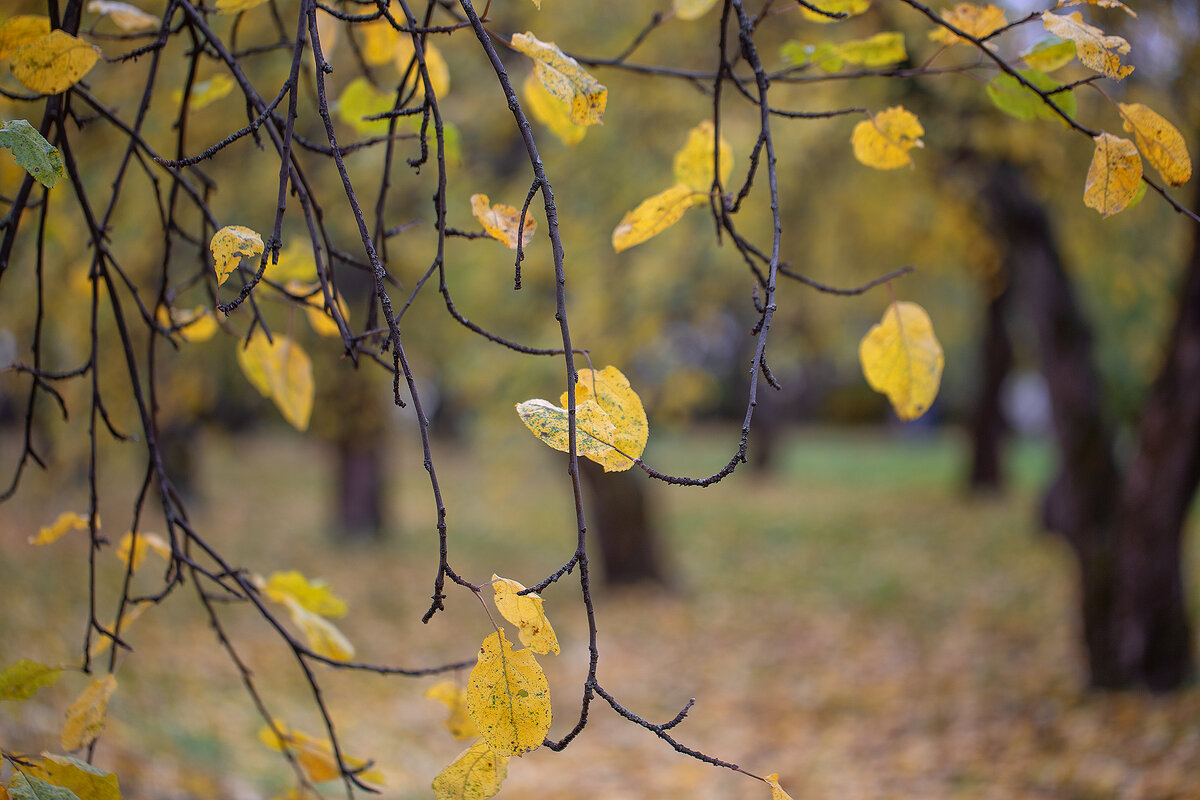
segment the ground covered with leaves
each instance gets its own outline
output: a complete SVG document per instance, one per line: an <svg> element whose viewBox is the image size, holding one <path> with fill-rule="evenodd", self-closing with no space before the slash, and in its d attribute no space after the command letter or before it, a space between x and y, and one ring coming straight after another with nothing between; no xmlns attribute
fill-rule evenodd
<svg viewBox="0 0 1200 800"><path fill-rule="evenodd" d="M1164 696L1085 693L1073 610L1074 571L1063 543L1034 529L1035 487L1049 469L1044 449L1014 452L1012 489L1002 497L968 499L960 488L963 453L952 434L923 438L801 430L789 434L774 472L743 471L707 490L652 486L673 584L668 589L602 593L598 598L602 680L625 704L652 721L668 721L694 696L688 719L673 731L683 743L763 775L775 772L794 798L1021 798L1182 800L1200 797L1200 690ZM328 504L333 458L317 443L269 433L236 439L210 434L198 440L195 524L236 561L260 573L291 569L326 578L351 609L338 624L365 660L413 667L472 657L491 624L470 593L450 591L447 612L422 626L437 560L433 512L420 462L395 461L391 497L396 533L377 547L331 542ZM288 790L289 768L256 735L262 724L186 587L134 624L96 762L119 773L126 798L267 798ZM495 572L531 585L569 558L574 534L565 471L558 455L534 448L517 431L486 435L472 449L447 444L442 464L454 561L475 582ZM34 550L25 540L62 511L86 508L83 492L32 474L23 494L0 518L0 660L76 664L87 614L86 546L81 538ZM599 706L584 734L560 755L541 749L513 761L501 797L605 798L768 798L763 784L689 759ZM384 797L430 797L429 782L463 748L443 728L444 707L422 696L435 681L328 672L326 694L349 752L373 759L387 779ZM276 714L298 729L321 730L300 674L255 613L231 606L224 617ZM587 659L586 630L577 585L569 579L542 594L562 645L562 655L541 659L549 677L557 738L575 722ZM57 750L64 708L88 681L69 674L29 702L0 705L0 746L8 752ZM645 458L660 468L700 474L719 466L735 443L726 435L656 437ZM101 500L104 532L116 541L133 500L116 492L124 457L117 448L105 462L112 480ZM1200 564L1193 524L1189 559L1193 586ZM103 603L116 585L104 577L98 617L112 616Z"/></svg>

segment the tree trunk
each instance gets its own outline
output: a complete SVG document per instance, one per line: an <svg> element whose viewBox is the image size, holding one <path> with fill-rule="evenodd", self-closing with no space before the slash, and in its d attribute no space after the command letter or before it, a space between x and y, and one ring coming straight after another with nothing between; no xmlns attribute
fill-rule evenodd
<svg viewBox="0 0 1200 800"><path fill-rule="evenodd" d="M377 445L356 441L341 440L336 442L338 491L337 496L337 527L340 535L353 540L377 540L383 537L383 492L384 474L383 453Z"/></svg>
<svg viewBox="0 0 1200 800"><path fill-rule="evenodd" d="M1003 486L1002 454L1004 438L1009 429L1003 413L1001 391L1003 383L1012 366L1013 348L1004 322L1011 292L1006 270L1001 270L999 275L988 282L989 299L986 310L986 325L982 341L980 385L970 425L972 456L969 485L973 492L999 491Z"/></svg>
<svg viewBox="0 0 1200 800"><path fill-rule="evenodd" d="M581 477L589 492L590 532L594 533L599 546L604 569L603 574L605 582L610 585L627 585L639 583L666 584L658 546L658 533L652 517L645 477L635 470L605 473L601 466L582 457L579 461Z"/></svg>

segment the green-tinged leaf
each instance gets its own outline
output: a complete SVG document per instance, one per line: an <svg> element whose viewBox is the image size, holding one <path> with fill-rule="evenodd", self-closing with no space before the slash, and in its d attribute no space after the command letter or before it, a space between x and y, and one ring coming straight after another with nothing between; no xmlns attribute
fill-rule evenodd
<svg viewBox="0 0 1200 800"><path fill-rule="evenodd" d="M1121 80L1133 71L1133 65L1121 65L1120 55L1130 52L1130 44L1120 36L1107 35L1100 29L1083 22L1081 17L1077 12L1063 17L1046 11L1042 16L1046 30L1062 39L1075 42L1078 59L1084 66L1117 80Z"/></svg>
<svg viewBox="0 0 1200 800"><path fill-rule="evenodd" d="M52 686L58 681L62 673L61 668L48 666L26 659L22 659L0 672L0 700L25 700L30 698L41 688Z"/></svg>
<svg viewBox="0 0 1200 800"><path fill-rule="evenodd" d="M284 603L290 598L312 613L331 618L343 617L348 613L348 607L345 601L333 593L327 581L320 579L308 580L299 570L273 572L261 585L264 595L273 602Z"/></svg>
<svg viewBox="0 0 1200 800"><path fill-rule="evenodd" d="M943 9L941 16L942 20L966 34L978 39L983 38L1004 26L1006 22L1004 10L993 4L982 6L969 3L959 3L952 9ZM960 44L973 45L970 41L944 27L939 27L929 34L929 39L948 45Z"/></svg>
<svg viewBox="0 0 1200 800"><path fill-rule="evenodd" d="M826 14L817 13L809 8L801 6L800 10L803 17L808 20L820 23L830 23L837 22L848 17L861 14L869 8L871 0L806 0L808 6L812 6L826 13ZM844 17L832 17L827 14L844 14Z"/></svg>
<svg viewBox="0 0 1200 800"><path fill-rule="evenodd" d="M852 135L852 144L855 157L863 164L877 169L886 170L913 164L909 151L915 147L924 147L920 138L924 133L924 129L916 116L900 105L875 114L873 118L857 123Z"/></svg>
<svg viewBox="0 0 1200 800"><path fill-rule="evenodd" d="M574 146L583 139L587 131L587 126L577 124L571 120L571 104L550 94L534 74L530 73L526 78L522 86L526 108L531 112L534 119L548 127L552 133L568 146Z"/></svg>
<svg viewBox="0 0 1200 800"><path fill-rule="evenodd" d="M511 41L513 48L535 60L535 74L550 94L571 104L571 121L581 125L592 125L601 123L607 100L607 89L581 67L577 61L566 55L552 42L542 42L527 31L525 34L513 34Z"/></svg>
<svg viewBox="0 0 1200 800"><path fill-rule="evenodd" d="M708 194L713 187L715 129L711 120L705 120L689 131L686 141L682 148L674 154L673 165L676 184L685 184L696 192ZM729 180L733 164L732 149L722 136L719 143L719 174L722 185ZM700 203L705 200L701 196Z"/></svg>
<svg viewBox="0 0 1200 800"><path fill-rule="evenodd" d="M53 543L71 531L85 531L89 530L88 518L75 512L62 512L52 525L42 527L37 535L29 538L28 543L37 546L42 546ZM100 529L100 521L96 516L96 528Z"/></svg>
<svg viewBox="0 0 1200 800"><path fill-rule="evenodd" d="M351 126L361 135L380 136L387 135L389 127L388 119L370 120L363 118L392 111L395 105L395 94L378 90L367 78L359 76L350 81L336 100L336 113L341 120Z"/></svg>
<svg viewBox="0 0 1200 800"><path fill-rule="evenodd" d="M885 66L905 61L908 57L902 32L882 32L868 38L844 42L837 46L837 52L846 62L871 68Z"/></svg>
<svg viewBox="0 0 1200 800"><path fill-rule="evenodd" d="M1146 195L1148 184L1144 181L1140 181L1138 187L1138 188L1132 200L1126 205L1125 210L1129 210L1140 204Z"/></svg>
<svg viewBox="0 0 1200 800"><path fill-rule="evenodd" d="M1124 129L1133 133L1138 148L1170 186L1181 186L1190 179L1192 167L1186 144L1178 129L1163 117L1143 104L1137 103L1130 104L1118 103L1118 107L1124 120Z"/></svg>
<svg viewBox="0 0 1200 800"><path fill-rule="evenodd" d="M218 286L222 285L240 265L243 259L258 257L264 252L264 244L260 235L252 229L242 226L224 226L215 233L210 242L210 249L214 259L214 265Z"/></svg>
<svg viewBox="0 0 1200 800"><path fill-rule="evenodd" d="M784 44L781 50L781 54L785 61L798 65L814 64L825 72L839 72L845 64L845 60L841 55L837 46L827 41L816 45L804 44L796 40L790 40Z"/></svg>
<svg viewBox="0 0 1200 800"><path fill-rule="evenodd" d="M515 581L493 574L492 581L495 605L502 616L509 622L518 626L518 635L522 644L539 654L559 654L560 648L555 632L544 611L542 598L536 593L518 594L527 588Z"/></svg>
<svg viewBox="0 0 1200 800"><path fill-rule="evenodd" d="M626 213L612 234L612 244L615 252L620 252L648 240L678 222L688 209L696 205L697 198L703 199L707 193L698 193L686 184L678 184L645 200L632 210Z"/></svg>
<svg viewBox="0 0 1200 800"><path fill-rule="evenodd" d="M267 2L267 0L217 0L216 7L218 13L225 14L237 13L251 9L261 5Z"/></svg>
<svg viewBox="0 0 1200 800"><path fill-rule="evenodd" d="M480 739L462 753L434 779L432 785L436 800L485 800L498 793L507 774L508 756L499 755L490 748L485 740Z"/></svg>
<svg viewBox="0 0 1200 800"><path fill-rule="evenodd" d="M38 40L50 32L50 22L48 16L38 15L17 15L4 20L0 25L0 59L8 58L17 48L27 43Z"/></svg>
<svg viewBox="0 0 1200 800"><path fill-rule="evenodd" d="M466 690L453 681L443 680L428 689L425 693L424 697L441 702L447 706L449 713L443 724L455 739L462 740L468 739L478 736L478 731L467 710L466 699Z"/></svg>
<svg viewBox="0 0 1200 800"><path fill-rule="evenodd" d="M944 362L943 350L934 333L930 318L921 306L910 302L896 302L889 305L880 323L873 326L860 343L859 354L864 374L871 388L887 396L899 418L905 421L916 419L926 412L937 395Z"/></svg>
<svg viewBox="0 0 1200 800"><path fill-rule="evenodd" d="M31 90L42 94L51 95L65 91L81 79L96 64L102 52L94 46L61 30L53 30L44 36L21 45L12 53L10 65L13 74L22 85Z"/></svg>
<svg viewBox="0 0 1200 800"><path fill-rule="evenodd" d="M672 6L675 16L679 19L687 21L695 20L704 15L716 4L717 0L673 0Z"/></svg>
<svg viewBox="0 0 1200 800"><path fill-rule="evenodd" d="M528 246L536 230L537 222L527 212L522 223L520 210L510 205L504 204L490 205L488 196L484 194L473 194L470 199L473 215L483 226L488 235L504 244L511 249L517 249L519 233L521 246Z"/></svg>
<svg viewBox="0 0 1200 800"><path fill-rule="evenodd" d="M159 27L161 20L154 16L131 4L112 0L91 0L87 7L87 11L108 16L118 27L127 32L134 32Z"/></svg>
<svg viewBox="0 0 1200 800"><path fill-rule="evenodd" d="M111 696L118 686L114 675L110 673L93 681L68 708L60 742L64 750L71 751L90 745L99 735L105 724L107 705Z"/></svg>
<svg viewBox="0 0 1200 800"><path fill-rule="evenodd" d="M70 789L52 784L36 776L27 775L20 771L15 771L8 787L8 792L13 800L80 800Z"/></svg>
<svg viewBox="0 0 1200 800"><path fill-rule="evenodd" d="M1074 42L1051 35L1040 40L1019 56L1032 69L1047 73L1052 72L1071 62L1076 57L1076 47Z"/></svg>
<svg viewBox="0 0 1200 800"><path fill-rule="evenodd" d="M103 771L83 761L68 756L43 753L44 767L50 783L70 790L81 800L120 800L121 796L118 778L115 774Z"/></svg>
<svg viewBox="0 0 1200 800"><path fill-rule="evenodd" d="M566 409L558 407L543 399L534 399L515 405L519 416L532 433L552 448L564 452L569 451L568 416ZM611 449L610 441L614 438L614 429L611 421L594 401L583 401L576 404L577 454L598 459Z"/></svg>
<svg viewBox="0 0 1200 800"><path fill-rule="evenodd" d="M989 98L998 109L1019 119L1028 120L1036 118L1062 120L1042 99L1038 94L1020 83L1015 77L1006 73L998 75L987 84L986 89ZM1031 84L1043 91L1050 91L1058 88L1062 85L1046 74L1035 70L1018 70L1019 74ZM1077 110L1076 98L1073 89L1051 94L1052 101L1069 116L1074 117Z"/></svg>
<svg viewBox="0 0 1200 800"><path fill-rule="evenodd" d="M25 120L0 121L0 147L10 149L17 163L45 187L52 188L60 177L66 175L60 152L43 137L40 132Z"/></svg>
<svg viewBox="0 0 1200 800"><path fill-rule="evenodd" d="M1086 180L1084 199L1085 205L1095 209L1105 217L1115 214L1126 208L1132 202L1142 178L1142 162L1135 144L1131 141L1103 132L1094 138L1096 145Z"/></svg>
<svg viewBox="0 0 1200 800"><path fill-rule="evenodd" d="M606 449L599 457L588 456L604 466L605 471L624 471L635 465L632 459L640 458L648 441L648 423L642 401L622 372L614 366L608 366L601 370L585 369L578 371L579 379L576 385L576 403L594 400L613 425L611 444L617 449ZM566 405L566 392L560 400Z"/></svg>
<svg viewBox="0 0 1200 800"><path fill-rule="evenodd" d="M551 724L551 709L548 682L530 649L514 650L501 629L484 639L477 664L470 673L467 691L468 711L483 739L497 754L505 756L518 755L540 747Z"/></svg>

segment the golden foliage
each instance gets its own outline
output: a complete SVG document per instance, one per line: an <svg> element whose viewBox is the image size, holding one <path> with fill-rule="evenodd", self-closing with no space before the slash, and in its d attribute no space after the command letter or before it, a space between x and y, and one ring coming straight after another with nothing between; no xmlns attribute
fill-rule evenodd
<svg viewBox="0 0 1200 800"><path fill-rule="evenodd" d="M1126 209L1133 200L1141 182L1143 171L1141 160L1134 142L1103 132L1094 139L1096 145L1086 180L1084 198L1085 205L1098 211L1105 218Z"/></svg>
<svg viewBox="0 0 1200 800"><path fill-rule="evenodd" d="M854 128L851 141L856 159L865 165L884 170L899 168L913 164L909 151L915 147L924 147L920 138L925 132L916 115L898 105L876 114L870 119L859 122Z"/></svg>
<svg viewBox="0 0 1200 800"><path fill-rule="evenodd" d="M916 419L926 412L937 395L944 362L943 350L934 333L930 318L921 306L910 302L896 302L889 305L880 323L874 325L860 343L859 355L864 374L871 388L887 396L899 418L905 421Z"/></svg>
<svg viewBox="0 0 1200 800"><path fill-rule="evenodd" d="M501 615L509 622L518 626L518 636L523 645L540 654L559 654L560 648L555 632L544 611L542 598L536 593L518 594L526 588L518 582L493 574L492 579L494 594L494 602Z"/></svg>
<svg viewBox="0 0 1200 800"><path fill-rule="evenodd" d="M62 749L69 751L88 746L97 738L104 727L107 707L110 697L118 686L114 675L110 673L93 681L71 705L68 709L61 737Z"/></svg>
<svg viewBox="0 0 1200 800"><path fill-rule="evenodd" d="M551 724L551 708L548 681L530 649L514 650L501 629L484 639L477 663L470 673L467 690L467 705L469 713L486 744L501 756L519 755L540 747Z"/></svg>

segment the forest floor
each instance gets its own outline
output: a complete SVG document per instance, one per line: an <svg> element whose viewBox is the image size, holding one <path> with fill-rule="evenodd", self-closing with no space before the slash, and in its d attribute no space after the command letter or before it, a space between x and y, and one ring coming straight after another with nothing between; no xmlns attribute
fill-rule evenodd
<svg viewBox="0 0 1200 800"><path fill-rule="evenodd" d="M845 432L801 429L788 433L774 472L740 469L726 482L705 490L651 485L673 583L667 591L597 591L601 684L649 721L667 721L695 696L688 719L672 731L682 743L761 775L776 772L794 800L912 799L1196 800L1200 798L1200 689L1168 696L1085 692L1074 610L1075 571L1063 543L1036 530L1036 487L1050 469L1045 449L1026 445L1012 454L1012 486L1003 496L970 499L962 490L963 447L952 432L918 438L881 430ZM335 542L329 534L331 459L317 442L264 432L235 438L207 433L195 445L198 479L191 511L196 528L235 562L259 573L290 569L326 579L351 608L337 623L365 660L413 668L472 657L491 625L467 591L450 589L447 611L422 626L436 569L437 543L428 479L419 462L396 461L389 488L394 533L377 546ZM288 791L290 771L255 735L262 723L209 627L190 583L134 623L95 763L119 773L126 798L263 800ZM529 439L491 436L469 451L450 445L438 447L454 565L468 580L487 581L494 572L531 585L566 561L573 549L574 523L563 461ZM0 668L21 658L77 665L87 614L87 550L82 536L34 550L25 540L63 511L86 509L83 487L32 471L19 497L0 507ZM512 762L500 797L578 800L770 798L764 784L677 754L647 731L620 719L600 701L582 735L561 754L541 749ZM421 696L434 681L322 670L317 670L347 751L376 760L388 780L384 798L428 798L430 781L463 748L441 727L445 708ZM310 695L291 657L251 610L231 604L221 616L276 716L314 735L321 730ZM555 738L575 724L588 657L586 627L574 576L542 593L564 649L543 659L553 694ZM88 680L71 673L30 701L0 705L0 747L9 752L57 751L63 711ZM663 471L706 475L720 468L737 442L727 433L653 436L645 458ZM127 529L138 482L136 463L117 451L106 455L101 501L103 532L114 540ZM104 550L97 616L107 620L122 564ZM1188 554L1194 615L1200 620L1200 545L1194 523ZM146 566L137 577L149 591L162 573ZM12 464L13 442L4 440L0 464ZM142 530L161 529L151 514Z"/></svg>

